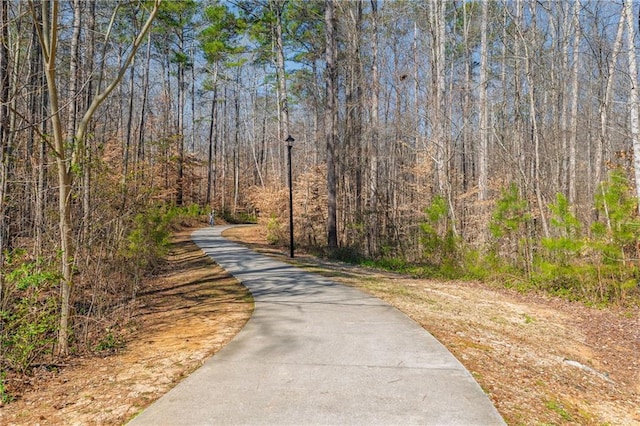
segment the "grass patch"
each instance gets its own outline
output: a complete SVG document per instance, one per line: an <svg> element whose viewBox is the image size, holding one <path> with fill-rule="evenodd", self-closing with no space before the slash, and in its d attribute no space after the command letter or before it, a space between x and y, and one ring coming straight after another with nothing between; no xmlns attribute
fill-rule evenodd
<svg viewBox="0 0 640 426"><path fill-rule="evenodd" d="M239 211L241 212L232 212L224 210L221 215L224 220L228 223L233 224L257 224L258 220L257 216L253 213L245 212Z"/></svg>
<svg viewBox="0 0 640 426"><path fill-rule="evenodd" d="M558 414L563 420L568 421L573 421L573 418L560 402L552 399L545 403L546 408Z"/></svg>
<svg viewBox="0 0 640 426"><path fill-rule="evenodd" d="M535 319L527 314L525 313L523 314L522 315L525 324L530 324L535 322Z"/></svg>

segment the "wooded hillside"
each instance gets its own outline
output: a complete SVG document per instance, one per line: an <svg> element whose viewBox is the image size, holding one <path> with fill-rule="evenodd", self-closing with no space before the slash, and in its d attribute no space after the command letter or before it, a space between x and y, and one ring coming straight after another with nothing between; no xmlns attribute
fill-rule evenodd
<svg viewBox="0 0 640 426"><path fill-rule="evenodd" d="M640 291L640 128L638 104L637 38L639 10L629 1L364 1L241 0L233 1L1 1L0 7L0 371L26 371L55 352L60 355L116 344L112 327L127 318L142 277L157 265L175 217L206 215L211 209L231 220L257 215L275 245L288 242L287 137L292 135L295 241L298 246L347 259L422 275L497 280L513 286L538 289L594 304L635 304Z"/></svg>

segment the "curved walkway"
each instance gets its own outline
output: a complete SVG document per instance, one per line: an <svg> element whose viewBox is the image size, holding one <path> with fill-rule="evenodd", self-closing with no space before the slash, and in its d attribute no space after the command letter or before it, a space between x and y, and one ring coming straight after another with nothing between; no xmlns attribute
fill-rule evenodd
<svg viewBox="0 0 640 426"><path fill-rule="evenodd" d="M251 319L234 339L201 367L134 419L130 425L216 425L241 424L406 425L503 425L503 420L471 375L436 339L399 311L373 296L256 253L220 236L226 226L196 230L191 237L207 254L249 288L255 299L255 310Z"/></svg>

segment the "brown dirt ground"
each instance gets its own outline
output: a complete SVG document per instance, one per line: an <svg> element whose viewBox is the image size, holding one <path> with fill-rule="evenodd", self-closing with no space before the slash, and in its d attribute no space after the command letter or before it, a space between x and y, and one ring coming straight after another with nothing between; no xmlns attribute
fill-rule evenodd
<svg viewBox="0 0 640 426"><path fill-rule="evenodd" d="M636 310L600 310L531 293L523 294L479 283L424 280L327 261L298 253L295 260L299 265L374 294L394 305L421 324L444 344L473 374L509 424L517 425L570 424L603 425L640 425L640 313ZM91 424L110 425L123 423L160 396L229 341L248 320L253 306L246 291L207 258L189 240L189 231L176 234L174 247L168 260L171 271L148 283L138 301L139 307L125 348L109 356L77 359L55 374L39 375L15 402L0 408L0 424ZM286 260L286 254L267 245L264 233L255 227L242 227L227 231L227 236L237 239L266 254Z"/></svg>
<svg viewBox="0 0 640 426"><path fill-rule="evenodd" d="M69 359L68 366L55 373L38 372L30 385L18 395L15 401L0 408L0 425L116 425L124 423L166 392L231 340L247 321L253 309L253 301L248 291L205 255L189 238L190 230L176 233L163 274L146 282L136 303L135 316L127 328L127 342L125 348L105 357L94 356Z"/></svg>

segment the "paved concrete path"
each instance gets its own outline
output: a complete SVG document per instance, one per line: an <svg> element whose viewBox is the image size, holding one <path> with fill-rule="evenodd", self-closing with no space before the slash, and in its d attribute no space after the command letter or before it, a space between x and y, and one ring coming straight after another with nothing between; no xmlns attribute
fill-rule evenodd
<svg viewBox="0 0 640 426"><path fill-rule="evenodd" d="M303 425L307 424L340 425L354 424L371 425L500 425L505 423L467 370L432 336L402 313L381 300L354 289L256 253L222 238L220 234L226 226L196 230L191 237L207 254L249 288L255 299L255 310L251 319L234 339L201 367L132 421L130 425L220 425L235 424Z"/></svg>

